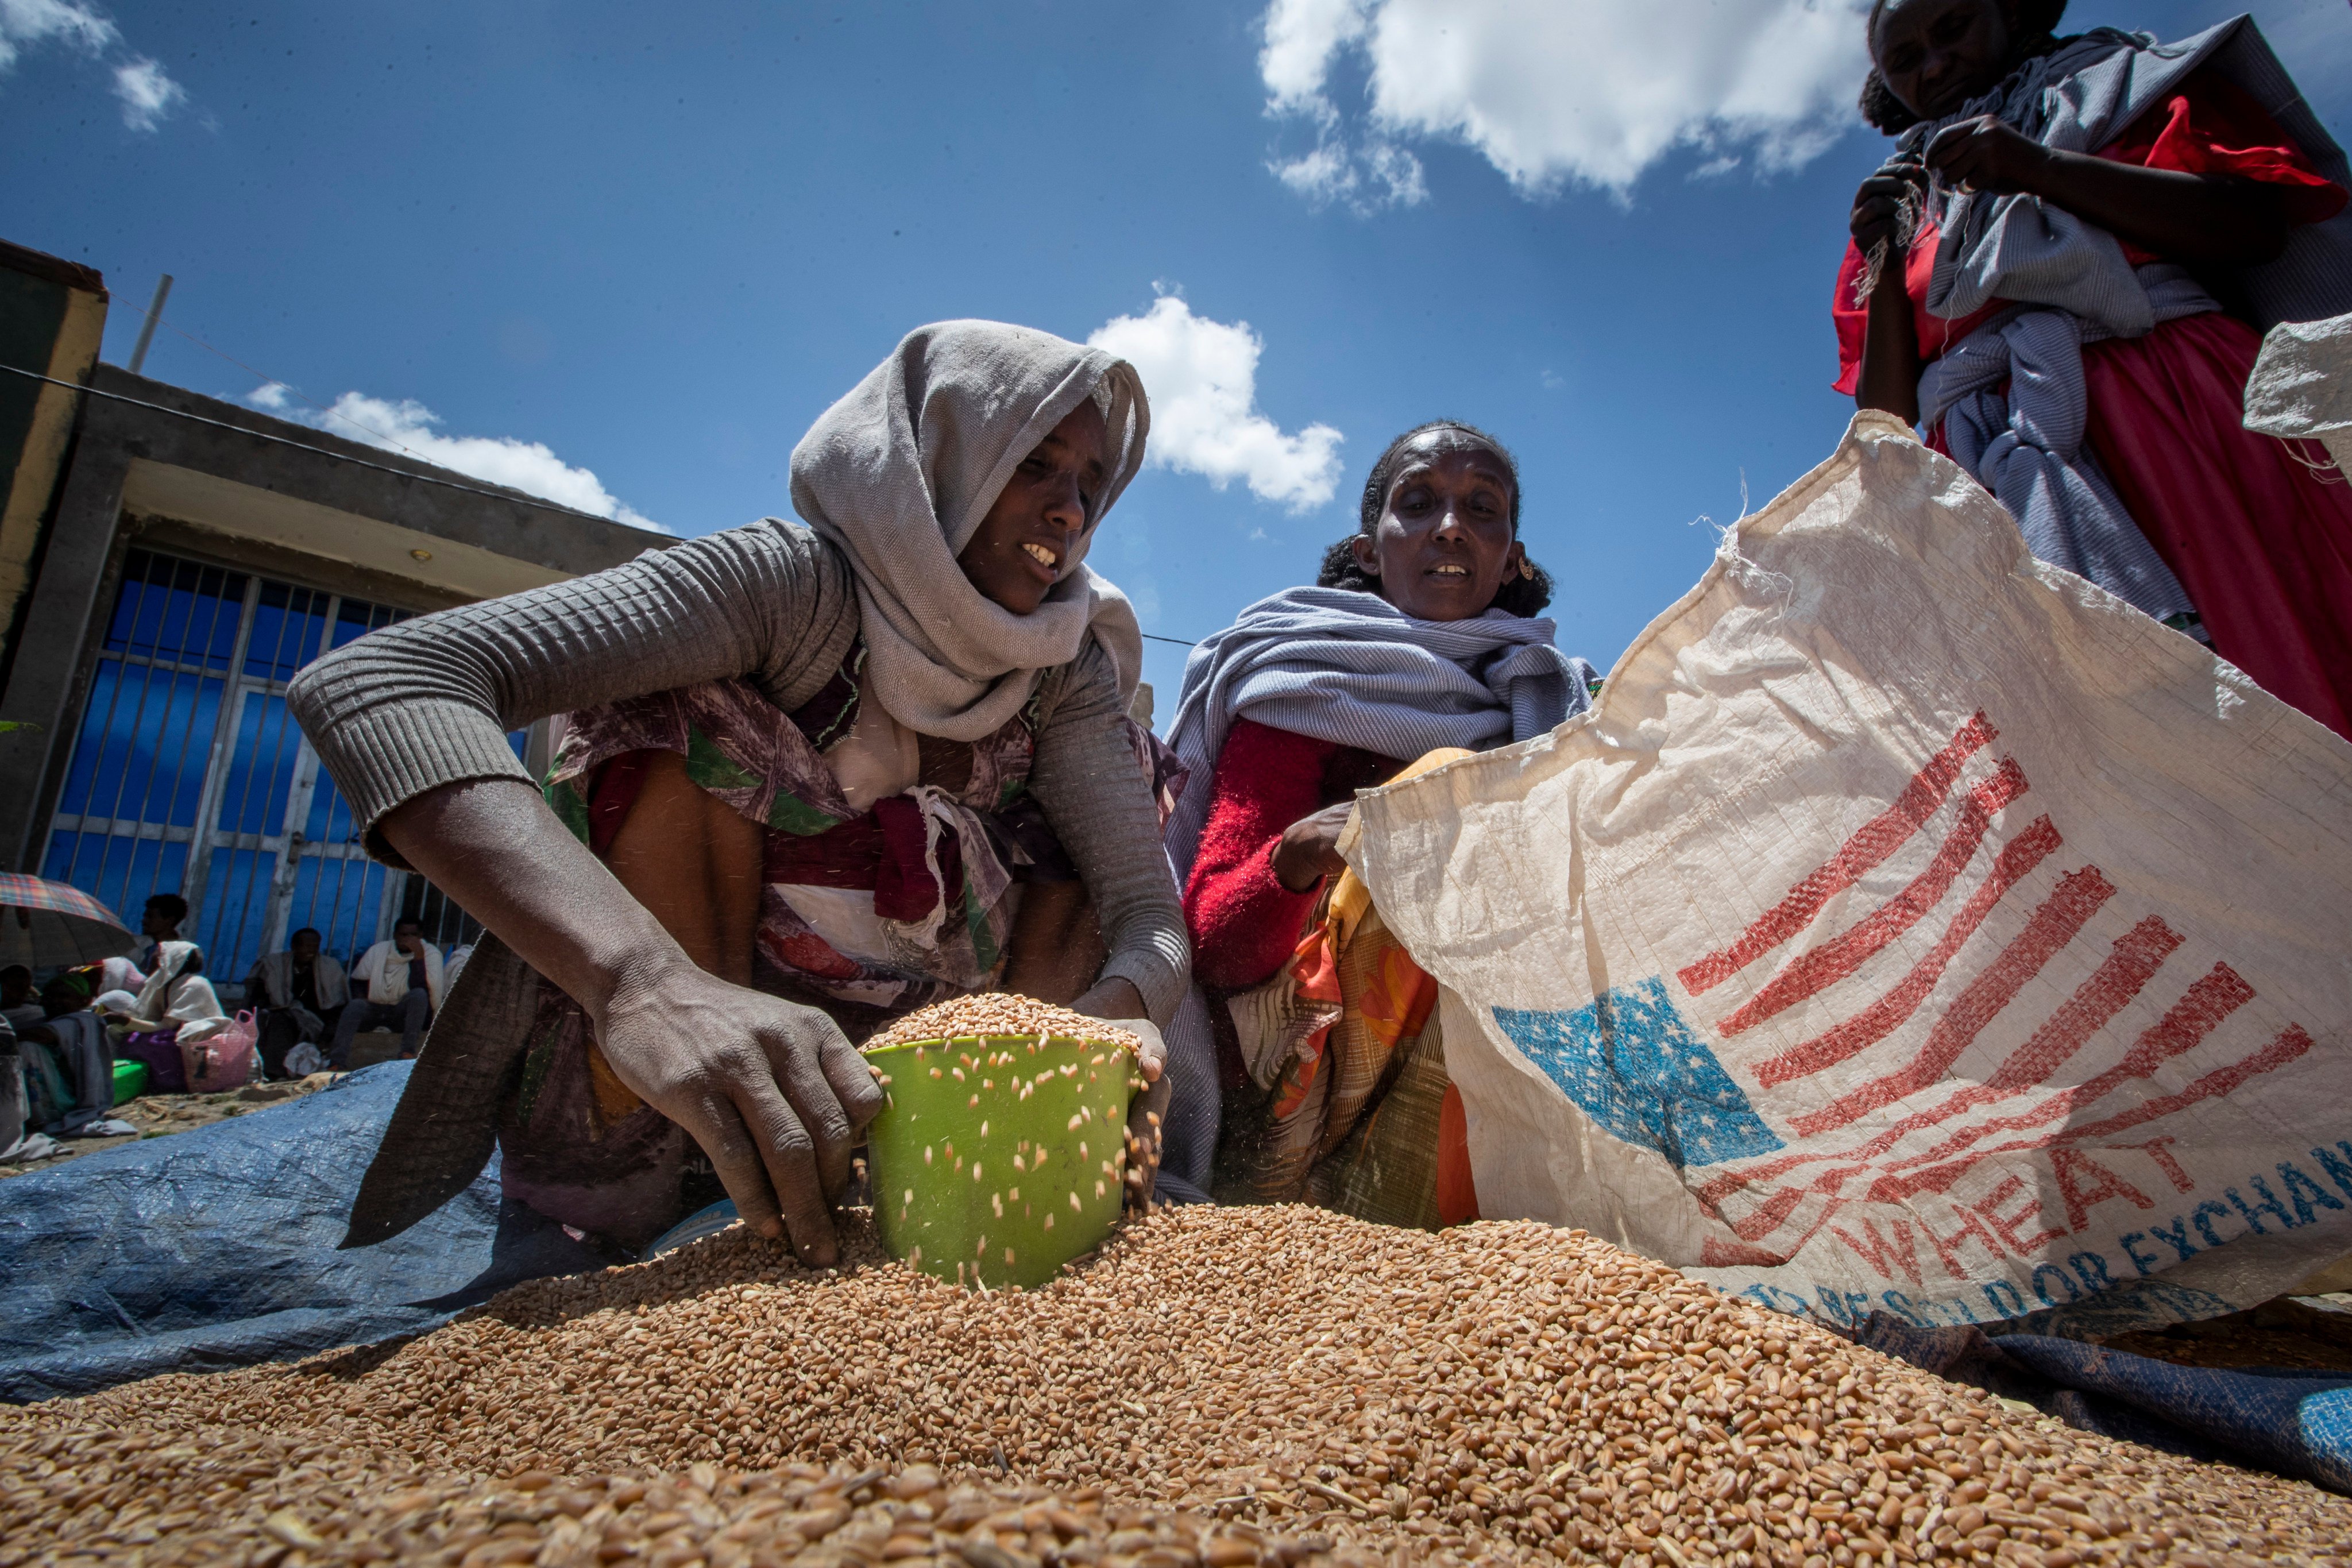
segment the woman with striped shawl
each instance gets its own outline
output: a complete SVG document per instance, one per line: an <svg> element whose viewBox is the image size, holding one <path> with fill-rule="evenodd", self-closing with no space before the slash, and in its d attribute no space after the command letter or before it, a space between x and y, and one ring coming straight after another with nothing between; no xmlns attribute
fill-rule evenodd
<svg viewBox="0 0 2352 1568"><path fill-rule="evenodd" d="M1168 826L1167 843L1183 893L1197 982L1170 1034L1171 1104L1160 1182L1163 1194L1204 1188L1222 1201L1311 1201L1373 1220L1428 1226L1475 1217L1461 1102L1447 1080L1433 1014L1436 986L1394 940L1336 849L1356 793L1477 751L1544 732L1588 705L1592 668L1554 648L1549 580L1518 542L1520 491L1516 461L1491 436L1444 420L1398 437L1374 466L1361 498L1360 531L1331 547L1316 587L1289 590L1252 605L1190 658L1170 740L1193 779Z"/></svg>

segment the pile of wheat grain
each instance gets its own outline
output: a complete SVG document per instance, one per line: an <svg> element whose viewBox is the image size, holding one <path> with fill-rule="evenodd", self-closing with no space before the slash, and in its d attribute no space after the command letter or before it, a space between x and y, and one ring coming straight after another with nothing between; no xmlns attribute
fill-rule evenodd
<svg viewBox="0 0 2352 1568"><path fill-rule="evenodd" d="M560 1478L540 1470L486 1484L415 1474L266 1433L230 1436L218 1445L162 1441L87 1422L70 1423L5 1453L0 1478L0 1563L247 1563L265 1568L393 1561L467 1568L527 1563L599 1568L614 1563L747 1568L773 1563L952 1565L956 1568L1014 1568L1044 1562L1243 1565L1276 1563L1369 1568L1381 1558L1313 1534L1297 1536L1188 1515L1104 1505L1100 1488L1063 1495L1034 1488L950 1486L930 1467L859 1472L800 1466L742 1476L704 1463L677 1476Z"/></svg>
<svg viewBox="0 0 2352 1568"><path fill-rule="evenodd" d="M983 993L950 998L901 1017L868 1039L862 1048L870 1051L904 1043L982 1037L1055 1037L1112 1046L1139 1054L1140 1039L1129 1030L1062 1007L1013 994Z"/></svg>
<svg viewBox="0 0 2352 1568"><path fill-rule="evenodd" d="M648 1265L523 1287L435 1333L397 1348L211 1376L175 1376L0 1416L10 1541L71 1542L92 1499L174 1494L147 1475L158 1451L202 1455L226 1433L270 1435L322 1466L315 1485L345 1489L326 1519L361 1506L362 1482L330 1479L326 1466L404 1467L434 1478L557 1476L548 1496L593 1499L570 1478L678 1472L699 1463L742 1474L798 1462L895 1472L929 1465L955 1477L1110 1500L1412 1559L1509 1561L1555 1554L1642 1568L1855 1568L1927 1561L2083 1563L2351 1562L2352 1503L2298 1481L2191 1462L2075 1432L1714 1290L1579 1233L1491 1223L1430 1237L1300 1208L1162 1211L1036 1292L970 1294L889 1263L854 1231L841 1270L801 1271L782 1249L734 1231ZM1166 1565L1242 1559L1239 1535L1144 1545L1139 1536L1014 1541L1009 1528L964 1563L1095 1561ZM26 1480L23 1458L45 1429L126 1434L147 1444L97 1478ZM563 1528L469 1494L479 1529L504 1518L518 1554ZM632 1562L687 1563L686 1546Z"/></svg>

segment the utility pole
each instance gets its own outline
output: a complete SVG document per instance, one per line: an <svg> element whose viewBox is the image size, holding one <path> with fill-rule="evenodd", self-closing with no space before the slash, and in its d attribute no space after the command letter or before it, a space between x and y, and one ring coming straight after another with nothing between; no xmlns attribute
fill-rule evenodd
<svg viewBox="0 0 2352 1568"><path fill-rule="evenodd" d="M133 374L141 373L163 307L173 282L172 275L163 274L161 278L130 360L129 368Z"/></svg>

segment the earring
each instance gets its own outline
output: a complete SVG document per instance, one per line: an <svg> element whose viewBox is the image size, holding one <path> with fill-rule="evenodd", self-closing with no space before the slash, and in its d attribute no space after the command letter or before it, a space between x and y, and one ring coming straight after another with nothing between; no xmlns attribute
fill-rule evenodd
<svg viewBox="0 0 2352 1568"><path fill-rule="evenodd" d="M1531 562L1523 556L1520 564L1519 574L1523 579L1531 581L1535 575L1535 570Z"/></svg>

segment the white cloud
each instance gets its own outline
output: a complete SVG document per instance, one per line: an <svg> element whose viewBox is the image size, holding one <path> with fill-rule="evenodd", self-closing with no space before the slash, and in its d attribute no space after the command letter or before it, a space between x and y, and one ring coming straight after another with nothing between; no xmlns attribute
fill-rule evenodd
<svg viewBox="0 0 2352 1568"><path fill-rule="evenodd" d="M1861 19L1867 0L1272 0L1259 63L1271 115L1306 119L1316 132L1315 150L1273 166L1289 186L1314 200L1345 199L1360 207L1412 204L1425 194L1418 162L1398 143L1409 136L1459 141L1479 151L1526 195L1545 195L1565 184L1603 189L1623 198L1644 171L1678 148L1704 153L1709 174L1726 173L1748 156L1766 174L1799 167L1828 148L1853 121L1853 100L1867 66ZM1332 102L1331 74L1341 61L1361 63L1370 110L1354 124ZM1391 176L1402 160L1412 161L1409 177Z"/></svg>
<svg viewBox="0 0 2352 1568"><path fill-rule="evenodd" d="M1338 200L1362 213L1391 205L1412 205L1427 198L1422 164L1415 155L1390 142L1373 139L1353 147L1336 133L1336 121L1311 152L1297 159L1270 161L1268 167L1286 184L1318 207Z"/></svg>
<svg viewBox="0 0 2352 1568"><path fill-rule="evenodd" d="M1092 334L1088 342L1127 360L1138 369L1151 402L1150 465L1203 476L1220 490L1238 478L1258 497L1301 512L1327 504L1334 495L1339 472L1340 431L1318 422L1289 436L1255 407L1255 377L1264 342L1244 321L1228 324L1193 315L1181 297L1163 293L1143 315L1118 317Z"/></svg>
<svg viewBox="0 0 2352 1568"><path fill-rule="evenodd" d="M1323 95L1332 55L1340 47L1360 42L1366 33L1371 0L1275 0L1265 18L1265 43L1260 57L1261 74L1276 107L1287 111L1329 110Z"/></svg>
<svg viewBox="0 0 2352 1568"><path fill-rule="evenodd" d="M155 60L142 57L115 68L115 92L121 102L124 123L134 131L152 131L187 97L184 88L171 79Z"/></svg>
<svg viewBox="0 0 2352 1568"><path fill-rule="evenodd" d="M111 22L89 8L70 0L0 0L0 70L13 67L22 47L56 39L86 54L97 55L119 40L119 33Z"/></svg>
<svg viewBox="0 0 2352 1568"><path fill-rule="evenodd" d="M121 43L121 34L110 19L79 0L0 0L0 72L11 68L26 47L54 41L88 57L100 57ZM153 132L187 97L186 91L152 58L135 57L113 68L114 92L121 102L124 124L134 131Z"/></svg>
<svg viewBox="0 0 2352 1568"><path fill-rule="evenodd" d="M248 395L247 402L268 412L386 450L396 451L495 484L539 496L572 509L654 531L672 531L615 499L589 468L566 465L545 444L503 437L448 436L436 428L443 422L429 408L411 399L394 401L347 391L324 411L299 404L287 387L272 382Z"/></svg>
<svg viewBox="0 0 2352 1568"><path fill-rule="evenodd" d="M1363 43L1374 0L1275 0L1265 17L1265 43L1260 57L1261 75L1270 93L1268 112L1307 118L1317 128L1317 146L1297 158L1272 160L1267 166L1285 184L1319 207L1338 200L1362 213L1391 205L1413 205L1426 198L1426 187L1419 158L1379 134L1370 132L1352 142L1345 133L1340 114L1325 93L1330 65L1339 50Z"/></svg>

